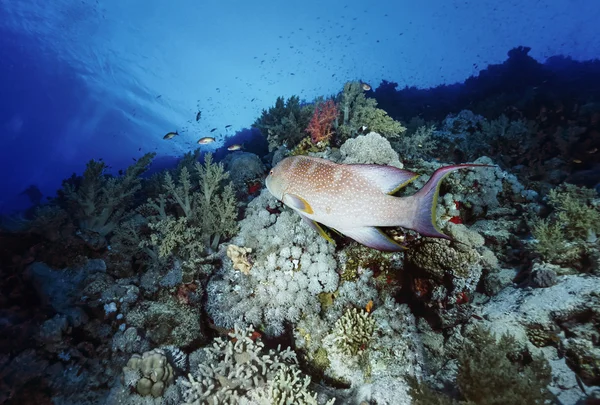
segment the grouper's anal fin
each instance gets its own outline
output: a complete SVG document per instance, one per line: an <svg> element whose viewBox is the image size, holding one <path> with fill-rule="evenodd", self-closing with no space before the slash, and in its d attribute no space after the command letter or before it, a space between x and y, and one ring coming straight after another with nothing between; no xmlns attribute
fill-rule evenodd
<svg viewBox="0 0 600 405"><path fill-rule="evenodd" d="M336 244L334 240L332 238L319 223L316 222L303 215L300 215L305 222L313 229L321 235L326 240L334 245Z"/></svg>
<svg viewBox="0 0 600 405"><path fill-rule="evenodd" d="M386 235L383 231L375 227L361 227L359 228L352 228L348 230L343 230L342 233L347 236L364 245L381 251L402 251L407 248L399 244Z"/></svg>

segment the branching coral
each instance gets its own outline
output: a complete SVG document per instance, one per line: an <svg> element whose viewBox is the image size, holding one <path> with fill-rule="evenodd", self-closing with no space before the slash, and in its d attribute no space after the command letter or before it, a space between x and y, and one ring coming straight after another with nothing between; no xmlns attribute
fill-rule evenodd
<svg viewBox="0 0 600 405"><path fill-rule="evenodd" d="M595 191L591 189L580 188L570 184L566 184L550 191L548 195L548 203L555 211L546 219L536 218L532 221L531 228L535 240L530 247L543 258L552 262L573 265L581 260L585 253L588 244L594 244L600 231L600 208L594 205Z"/></svg>
<svg viewBox="0 0 600 405"><path fill-rule="evenodd" d="M269 150L272 151L285 144L290 148L298 144L305 135L305 130L308 125L312 115L314 106L310 105L301 105L300 100L298 96L292 96L285 102L283 97L278 97L274 107L262 111L261 117L256 120L253 126L259 129L268 140L269 146Z"/></svg>
<svg viewBox="0 0 600 405"><path fill-rule="evenodd" d="M185 165L179 173L177 182L169 173L165 174L164 183L164 193L157 198L149 201L139 209L148 218L148 227L153 231L149 239L139 239L139 245L150 256L162 259L174 256L182 261L182 267L193 272L202 261L207 247L216 248L223 236L232 236L237 230L237 201L231 184L222 185L229 177L222 164L213 163L211 154L206 154L204 164L195 163L195 174L198 180L197 186L192 181L192 177ZM130 240L136 240L130 228L128 232Z"/></svg>
<svg viewBox="0 0 600 405"><path fill-rule="evenodd" d="M505 334L497 340L495 336L485 329L479 327L474 330L470 340L466 341L459 353L457 383L461 397L461 401L455 401L441 394L436 393L426 386L415 383L411 392L415 405L444 404L484 405L519 404L541 405L552 399L547 387L551 380L551 372L549 364L543 357L532 355L526 351L521 350L512 336Z"/></svg>
<svg viewBox="0 0 600 405"><path fill-rule="evenodd" d="M154 153L149 153L138 159L136 163L128 168L122 176L114 177L105 175L104 171L107 167L104 162L92 160L88 163L82 178L73 177L63 182L63 187L59 192L59 200L78 223L80 231L91 231L104 237L111 233L119 223L126 215L133 202L135 193L141 189L141 180L139 176L146 171L155 155Z"/></svg>
<svg viewBox="0 0 600 405"><path fill-rule="evenodd" d="M405 132L406 128L386 114L384 110L377 108L377 103L375 99L365 97L360 82L347 82L337 100L339 105L340 115L334 124L338 141L342 142L347 139L354 137L358 134L361 127L366 126L368 130L376 132L386 137L391 138L397 137Z"/></svg>
<svg viewBox="0 0 600 405"><path fill-rule="evenodd" d="M202 349L197 353L192 354L192 357L200 357L197 368L190 373L187 380L181 380L183 396L186 404L193 405L231 403L285 404L318 405L316 395L308 390L310 376L301 377L295 353L289 348L266 351L260 338L255 337L253 326L242 330L236 326L228 339L219 338L210 346ZM328 404L334 404L332 399Z"/></svg>
<svg viewBox="0 0 600 405"><path fill-rule="evenodd" d="M551 376L549 364L543 357L527 355L531 358L526 366L519 363L525 354L519 352L515 339L507 334L501 336L499 340L487 330L480 328L475 330L475 334L471 339L474 343L465 345L459 357L459 372L457 378L457 383L461 392L468 401L475 404L506 404L510 403L533 404L542 404L551 397L546 386L550 383Z"/></svg>
<svg viewBox="0 0 600 405"><path fill-rule="evenodd" d="M411 159L422 158L434 151L439 141L434 136L435 126L431 125L429 126L419 126L413 133L406 133L402 136L398 137L396 144L397 149L404 159Z"/></svg>
<svg viewBox="0 0 600 405"><path fill-rule="evenodd" d="M512 161L511 157L517 155L517 159L522 158L533 138L532 135L536 133L537 129L536 125L532 122L524 120L510 120L506 115L502 115L496 119L488 121L484 119L480 122L481 130L476 131L469 135L464 145L464 148L470 158L477 158L483 155L489 156L491 154L495 156L508 166L514 164L518 161Z"/></svg>
<svg viewBox="0 0 600 405"><path fill-rule="evenodd" d="M365 351L371 340L375 327L375 321L367 311L359 311L355 308L346 311L342 317L335 324L333 332L334 337L333 342L337 345L339 350L347 355L352 356L360 355Z"/></svg>
<svg viewBox="0 0 600 405"><path fill-rule="evenodd" d="M306 131L310 133L312 143L317 144L323 142L328 142L331 138L333 134L332 127L334 121L338 115L338 111L335 102L332 100L327 100L326 102L317 104L309 125Z"/></svg>

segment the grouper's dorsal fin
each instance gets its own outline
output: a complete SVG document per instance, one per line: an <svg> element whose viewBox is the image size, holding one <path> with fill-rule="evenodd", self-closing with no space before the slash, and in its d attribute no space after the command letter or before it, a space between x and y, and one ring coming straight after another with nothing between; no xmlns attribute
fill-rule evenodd
<svg viewBox="0 0 600 405"><path fill-rule="evenodd" d="M310 219L303 215L300 215L305 222L313 229L319 233L323 238L334 245L336 244L334 240L332 238L319 223Z"/></svg>
<svg viewBox="0 0 600 405"><path fill-rule="evenodd" d="M313 209L307 201L301 197L293 194L286 193L283 197L282 201L286 205L292 208L300 211L307 214L313 214Z"/></svg>
<svg viewBox="0 0 600 405"><path fill-rule="evenodd" d="M350 164L351 170L367 179L369 183L373 184L384 193L389 194L393 194L398 191L417 178L419 175L410 171L401 169L391 166L385 166L370 164Z"/></svg>

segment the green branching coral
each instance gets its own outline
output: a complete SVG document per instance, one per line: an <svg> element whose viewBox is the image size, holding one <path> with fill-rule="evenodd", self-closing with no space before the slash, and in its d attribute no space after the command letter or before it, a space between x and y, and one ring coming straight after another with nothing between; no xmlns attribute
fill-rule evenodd
<svg viewBox="0 0 600 405"><path fill-rule="evenodd" d="M237 232L237 201L231 184L224 184L229 175L221 163L213 163L211 154L206 154L204 164L196 162L194 167L197 184L192 181L192 176L186 166L182 167L175 181L170 173L164 175L164 193L157 198L149 200L140 210L147 219L149 228L153 231L149 238L140 239L139 244L150 256L156 255L159 260L173 256L179 259L184 270L194 271L202 261L207 247L215 249L223 236L231 236ZM129 239L134 239L129 228Z"/></svg>
<svg viewBox="0 0 600 405"><path fill-rule="evenodd" d="M388 116L384 110L377 108L377 103L375 99L370 98L366 98L359 82L349 82L344 85L344 89L337 98L338 106L340 113L339 119L333 124L336 132L336 138L340 144L348 138L355 137L362 126L366 126L368 130L376 132L388 138L392 138L397 137L404 133L406 129L398 122Z"/></svg>
<svg viewBox="0 0 600 405"><path fill-rule="evenodd" d="M263 110L261 115L252 126L259 129L267 138L269 145L269 150L272 151L283 145L286 145L291 148L298 144L307 134L305 130L307 128L314 110L314 105L301 105L300 100L298 96L292 96L285 102L283 97L278 97L274 106L267 110Z"/></svg>
<svg viewBox="0 0 600 405"><path fill-rule="evenodd" d="M375 321L368 312L353 308L346 311L342 317L335 323L332 333L334 337L333 341L341 352L350 356L354 356L362 354L367 348L372 338L375 327Z"/></svg>
<svg viewBox="0 0 600 405"><path fill-rule="evenodd" d="M547 219L537 219L532 225L532 234L536 241L533 249L544 258L550 261L553 261L565 254L565 249L561 248L565 243L565 235L560 224L551 222Z"/></svg>
<svg viewBox="0 0 600 405"><path fill-rule="evenodd" d="M441 394L436 394L430 389L419 384L414 384L411 393L415 405L444 404L485 405L497 405L512 404L541 405L552 399L547 387L551 380L551 370L547 361L541 356L536 356L519 348L514 338L509 335L503 335L499 340L488 330L481 328L475 328L471 337L463 347L458 357L459 367L457 378L457 384L461 397L461 401L454 401Z"/></svg>
<svg viewBox="0 0 600 405"><path fill-rule="evenodd" d="M597 240L597 236L600 232L600 208L593 203L597 193L593 190L579 187L570 184L566 184L551 190L548 195L548 203L554 210L549 217L544 219L538 218L533 220L531 226L532 234L535 240L531 248L544 259L552 262L561 263L577 262L584 254L588 242Z"/></svg>
<svg viewBox="0 0 600 405"><path fill-rule="evenodd" d="M592 206L592 201L598 196L594 189L587 189L570 184L566 184L562 186L549 191L548 198L549 203L556 211L556 221L564 226L564 231L568 239L585 239L589 237L592 232L596 234L600 233L600 209L596 206Z"/></svg>
<svg viewBox="0 0 600 405"><path fill-rule="evenodd" d="M459 356L459 372L457 378L457 383L463 396L473 404L507 404L511 403L530 404L543 404L551 398L547 387L551 380L551 371L548 363L542 356L533 356L529 353L524 353L518 348L515 340L511 335L505 334L497 341L495 336L487 330L482 328L477 328L472 339L473 343L465 345Z"/></svg>
<svg viewBox="0 0 600 405"><path fill-rule="evenodd" d="M142 248L153 246L158 249L158 259L167 259L173 254L182 260L182 267L186 270L192 270L198 267L202 262L203 254L205 245L200 237L203 231L198 227L189 225L187 217L174 218L170 216L148 225L154 231L151 236L149 241L141 244Z"/></svg>
<svg viewBox="0 0 600 405"><path fill-rule="evenodd" d="M135 194L141 189L141 182L140 175L146 171L155 155L153 152L143 156L133 165L128 168L122 176L116 177L109 176L103 173L107 167L104 162L91 160L87 165L82 178L73 177L63 182L63 187L59 192L59 201L65 210L77 221L79 228L82 232L90 231L96 233L102 237L109 235L127 214L133 203Z"/></svg>
<svg viewBox="0 0 600 405"><path fill-rule="evenodd" d="M510 120L506 115L502 115L494 120L485 120L480 121L481 129L468 136L468 141L465 145L465 150L470 157L475 158L492 153L500 158L505 164L510 164L510 157L516 155L523 156L533 135L537 132L537 125L532 121L527 121L523 119L515 120Z"/></svg>
<svg viewBox="0 0 600 405"><path fill-rule="evenodd" d="M415 130L400 137L398 139L395 146L401 156L406 159L412 159L423 158L434 151L438 147L438 142L434 135L436 127L432 125L428 126L418 126Z"/></svg>

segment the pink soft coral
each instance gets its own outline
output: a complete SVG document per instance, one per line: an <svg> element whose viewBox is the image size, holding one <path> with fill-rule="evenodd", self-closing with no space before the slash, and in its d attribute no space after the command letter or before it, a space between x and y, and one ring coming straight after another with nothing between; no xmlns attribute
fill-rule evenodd
<svg viewBox="0 0 600 405"><path fill-rule="evenodd" d="M312 118L306 131L311 134L311 141L315 144L331 139L333 133L332 129L333 121L338 117L338 111L335 103L333 100L329 100L324 103L321 103L316 106Z"/></svg>

